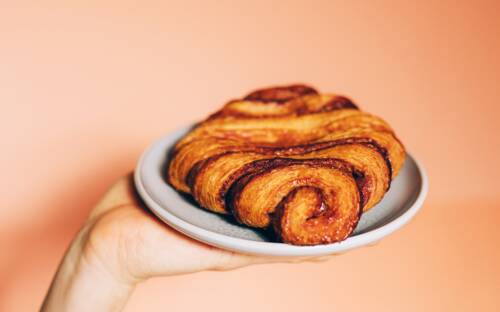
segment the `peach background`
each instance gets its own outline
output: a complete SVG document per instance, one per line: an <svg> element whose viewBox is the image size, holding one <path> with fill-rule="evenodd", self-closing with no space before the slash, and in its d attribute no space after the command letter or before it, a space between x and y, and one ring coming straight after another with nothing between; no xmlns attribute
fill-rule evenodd
<svg viewBox="0 0 500 312"><path fill-rule="evenodd" d="M360 106L389 120L407 146L426 166L432 183L428 201L413 222L375 247L355 251L323 264L277 265L253 267L227 273L208 273L152 280L139 287L127 307L127 311L163 310L180 311L212 310L225 311L306 311L492 311L500 305L499 199L498 182L500 150L499 144L500 22L498 1L285 1L278 5L267 1L178 1L1 1L0 5L0 104L2 195L0 225L0 311L33 311L39 306L63 252L94 203L115 179L133 169L140 153L154 139L178 127L204 117L226 101L257 87L290 82L307 82L323 90L350 95Z"/></svg>

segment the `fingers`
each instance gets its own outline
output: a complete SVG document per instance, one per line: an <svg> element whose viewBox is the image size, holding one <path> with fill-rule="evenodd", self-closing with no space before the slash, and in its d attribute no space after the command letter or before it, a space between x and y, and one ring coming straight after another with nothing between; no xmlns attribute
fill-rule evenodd
<svg viewBox="0 0 500 312"><path fill-rule="evenodd" d="M319 263L326 262L337 256L338 256L338 254L334 254L332 255L322 256L310 258L306 261L311 262Z"/></svg>
<svg viewBox="0 0 500 312"><path fill-rule="evenodd" d="M242 267L261 264L286 263L293 264L297 263L312 262L316 263L325 262L338 255L336 254L317 257L273 257L259 256L240 254L223 251L222 250L219 252L224 253L225 256L223 261L219 262L217 266L211 270L219 271L223 271L236 269Z"/></svg>

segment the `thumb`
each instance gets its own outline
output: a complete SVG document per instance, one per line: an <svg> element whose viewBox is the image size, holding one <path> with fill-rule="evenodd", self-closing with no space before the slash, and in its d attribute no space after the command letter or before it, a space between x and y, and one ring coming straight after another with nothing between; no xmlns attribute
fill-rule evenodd
<svg viewBox="0 0 500 312"><path fill-rule="evenodd" d="M110 188L91 212L88 218L93 218L102 214L112 209L125 205L139 205L139 200L135 190L133 179L133 173L130 173L116 181L114 185Z"/></svg>

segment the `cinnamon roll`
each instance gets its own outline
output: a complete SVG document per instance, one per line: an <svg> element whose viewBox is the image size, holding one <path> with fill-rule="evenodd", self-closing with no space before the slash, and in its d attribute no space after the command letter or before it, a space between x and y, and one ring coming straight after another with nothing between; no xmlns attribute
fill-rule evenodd
<svg viewBox="0 0 500 312"><path fill-rule="evenodd" d="M170 159L168 170L169 183L178 191L190 194L204 208L220 214L231 214L240 223L257 228L272 228L277 240L294 245L312 245L334 243L346 239L354 230L362 213L375 206L389 189L391 182L397 175L405 160L405 149L389 125L380 118L362 111L348 98L333 94L320 94L313 88L302 84L257 90L238 100L231 101L221 109L199 124L176 144Z"/></svg>

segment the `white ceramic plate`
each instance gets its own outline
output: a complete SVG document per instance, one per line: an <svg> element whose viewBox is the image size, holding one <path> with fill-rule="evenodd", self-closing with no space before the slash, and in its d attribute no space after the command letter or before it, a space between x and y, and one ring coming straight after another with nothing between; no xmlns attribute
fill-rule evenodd
<svg viewBox="0 0 500 312"><path fill-rule="evenodd" d="M237 224L229 217L216 214L200 208L175 191L171 186L166 183L165 177L168 152L175 142L185 134L191 128L187 127L162 138L149 147L142 156L135 171L135 181L137 189L144 201L154 214L172 227L188 236L205 243L225 249L243 253L273 256L319 256L342 252L358 247L375 243L404 225L411 219L422 206L428 190L427 176L419 163L409 155L399 175L392 183L389 191L381 202L363 215L354 233L346 240L338 243L314 246L296 246L270 241L262 231L250 228Z"/></svg>

